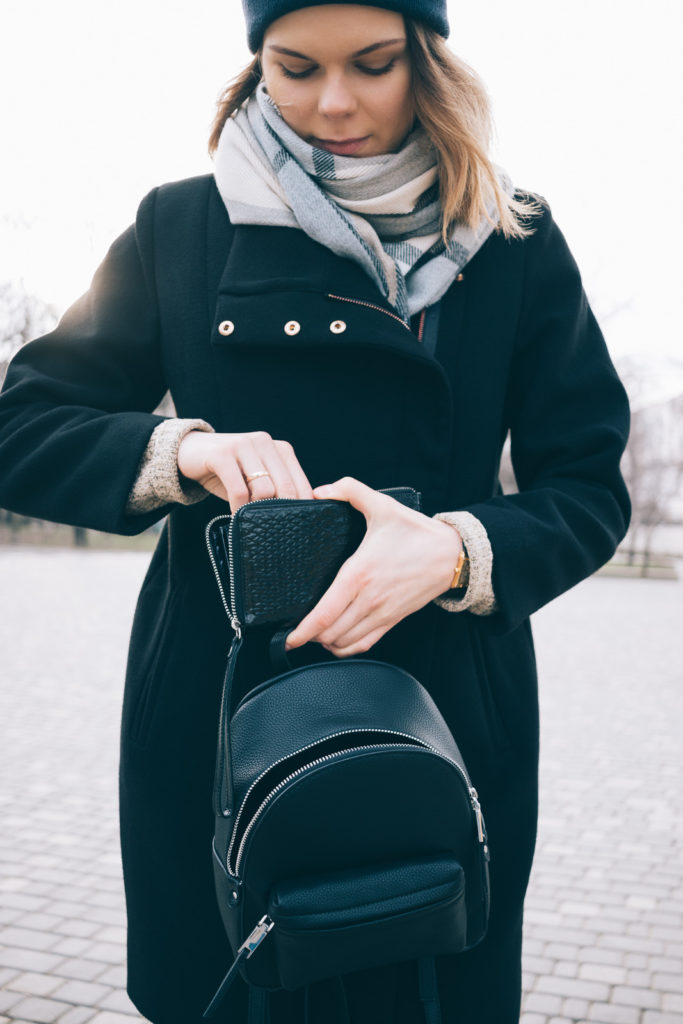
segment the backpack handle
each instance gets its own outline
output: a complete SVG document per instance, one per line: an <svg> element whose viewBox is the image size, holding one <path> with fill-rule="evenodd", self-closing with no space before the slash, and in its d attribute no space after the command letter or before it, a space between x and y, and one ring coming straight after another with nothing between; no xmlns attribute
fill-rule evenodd
<svg viewBox="0 0 683 1024"><path fill-rule="evenodd" d="M294 667L291 662L285 647L286 640L290 633L294 632L295 626L292 625L284 629L276 631L271 638L269 645L269 651L272 668L276 673L280 674L289 671Z"/></svg>

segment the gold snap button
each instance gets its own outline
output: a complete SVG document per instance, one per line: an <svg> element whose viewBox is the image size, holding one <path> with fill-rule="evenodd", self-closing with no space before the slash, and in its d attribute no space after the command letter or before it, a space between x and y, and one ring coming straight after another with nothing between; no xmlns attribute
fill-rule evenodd
<svg viewBox="0 0 683 1024"><path fill-rule="evenodd" d="M342 320L336 320L331 323L329 328L331 332L335 334L339 334L343 333L346 329L346 323Z"/></svg>
<svg viewBox="0 0 683 1024"><path fill-rule="evenodd" d="M232 334L234 330L234 323L229 320L223 320L219 325L218 329L219 333L226 336Z"/></svg>
<svg viewBox="0 0 683 1024"><path fill-rule="evenodd" d="M300 323L294 320L290 320L284 325L284 330L287 335L295 335L299 333L301 327Z"/></svg>
<svg viewBox="0 0 683 1024"><path fill-rule="evenodd" d="M458 274L456 278L456 281L461 282L464 278L464 276L462 272Z"/></svg>

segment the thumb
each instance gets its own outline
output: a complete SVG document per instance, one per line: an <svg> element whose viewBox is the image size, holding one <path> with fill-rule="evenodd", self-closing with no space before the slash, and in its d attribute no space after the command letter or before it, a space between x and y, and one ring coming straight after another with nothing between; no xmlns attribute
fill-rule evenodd
<svg viewBox="0 0 683 1024"><path fill-rule="evenodd" d="M312 492L315 498L330 498L347 501L356 508L368 516L376 506L378 497L382 497L373 489L357 479L348 476L339 479L335 482L314 488Z"/></svg>

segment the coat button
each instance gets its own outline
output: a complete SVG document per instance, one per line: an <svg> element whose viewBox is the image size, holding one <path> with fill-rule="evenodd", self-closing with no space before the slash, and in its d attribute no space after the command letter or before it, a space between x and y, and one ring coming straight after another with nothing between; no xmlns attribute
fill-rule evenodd
<svg viewBox="0 0 683 1024"><path fill-rule="evenodd" d="M284 328L284 332L288 335L295 335L299 333L301 326L299 322L295 320L290 320L285 324Z"/></svg>
<svg viewBox="0 0 683 1024"><path fill-rule="evenodd" d="M456 281L460 282L464 280L464 275L461 271L456 277Z"/></svg>
<svg viewBox="0 0 683 1024"><path fill-rule="evenodd" d="M234 323L229 320L223 320L219 325L218 329L219 333L226 336L232 334L234 330Z"/></svg>
<svg viewBox="0 0 683 1024"><path fill-rule="evenodd" d="M335 334L339 334L343 333L346 329L346 323L342 320L336 320L331 323L329 328L331 332Z"/></svg>

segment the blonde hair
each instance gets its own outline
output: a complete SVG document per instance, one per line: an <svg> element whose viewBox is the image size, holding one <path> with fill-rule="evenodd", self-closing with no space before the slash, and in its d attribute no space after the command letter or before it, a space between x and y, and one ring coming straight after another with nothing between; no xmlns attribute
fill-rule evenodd
<svg viewBox="0 0 683 1024"><path fill-rule="evenodd" d="M499 217L495 229L508 238L523 238L534 232L525 220L541 213L543 208L532 199L522 200L507 195L501 186L493 164L488 156L492 131L491 103L482 81L473 69L450 50L442 36L422 23L405 16L406 30L412 70L412 86L416 117L425 129L437 152L442 212L441 235L446 244L452 226L458 221L476 230L483 218L494 223L486 208L493 196ZM248 65L228 84L219 97L208 145L210 155L215 152L224 124L254 91L262 76L259 51Z"/></svg>

